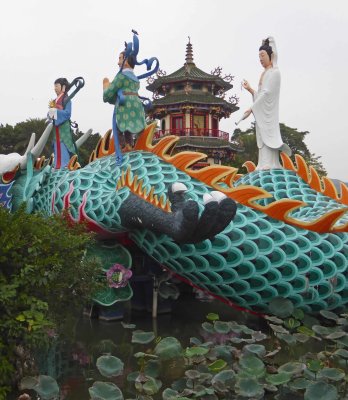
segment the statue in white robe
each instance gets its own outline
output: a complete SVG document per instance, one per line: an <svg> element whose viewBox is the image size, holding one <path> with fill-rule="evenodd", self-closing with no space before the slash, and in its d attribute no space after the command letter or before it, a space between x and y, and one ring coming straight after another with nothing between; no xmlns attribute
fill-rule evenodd
<svg viewBox="0 0 348 400"><path fill-rule="evenodd" d="M279 99L281 78L279 70L277 66L277 53L274 39L270 37L264 40L259 50L259 54L260 62L264 69L259 82L258 91L253 90L247 81L243 81L243 87L249 91L253 97L253 104L250 109L245 112L243 118L247 118L252 112L255 118L257 145L259 149L259 153L257 169L262 170L276 168L282 168L279 159L279 152L283 151L291 156L291 149L282 141L279 124Z"/></svg>

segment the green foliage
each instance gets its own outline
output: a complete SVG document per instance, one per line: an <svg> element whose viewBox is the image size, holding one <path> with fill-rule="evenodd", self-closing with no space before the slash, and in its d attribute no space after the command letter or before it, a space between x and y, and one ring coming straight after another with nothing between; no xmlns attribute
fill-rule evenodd
<svg viewBox="0 0 348 400"><path fill-rule="evenodd" d="M301 155L309 165L313 166L321 176L326 175L326 171L320 160L321 157L311 153L306 144L305 143L305 137L310 133L307 131L301 132L295 128L291 128L281 123L280 125L280 129L283 141L290 147L293 153ZM255 128L255 124L252 124L250 128L245 131L242 131L236 128L233 134L233 139L239 140L242 144L245 150L243 153L237 154L233 163L232 166L237 167L242 173L243 169L242 166L245 161L251 161L257 164L258 156L258 150L256 142Z"/></svg>
<svg viewBox="0 0 348 400"><path fill-rule="evenodd" d="M90 234L85 233L83 226L69 226L65 219L59 216L45 218L38 214L27 215L23 208L14 213L10 213L6 210L0 207L0 386L9 384L15 368L16 358L15 354L18 346L28 349L48 341L48 337L53 328L62 330L67 322L79 312L92 293L101 286L95 279L100 273L100 267L93 260L89 261L83 259L86 248L92 239Z"/></svg>

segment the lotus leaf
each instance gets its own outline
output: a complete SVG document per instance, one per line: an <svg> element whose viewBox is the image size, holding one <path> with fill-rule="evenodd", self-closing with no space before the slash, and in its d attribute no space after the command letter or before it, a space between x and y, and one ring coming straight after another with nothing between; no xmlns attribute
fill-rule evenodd
<svg viewBox="0 0 348 400"><path fill-rule="evenodd" d="M186 348L185 352L185 356L189 358L197 356L201 356L207 354L209 351L209 349L205 347L194 346L196 347L192 347Z"/></svg>
<svg viewBox="0 0 348 400"><path fill-rule="evenodd" d="M48 400L53 399L57 397L59 393L59 388L57 383L56 380L49 376L44 375L40 375L38 378L38 382L33 388L37 393L43 400Z"/></svg>
<svg viewBox="0 0 348 400"><path fill-rule="evenodd" d="M292 345L296 344L296 337L294 335L288 334L278 334L277 337L282 340L286 342L288 345Z"/></svg>
<svg viewBox="0 0 348 400"><path fill-rule="evenodd" d="M124 399L123 395L121 391L116 385L112 383L96 381L97 382L94 382L93 386L89 388L89 394L91 398L91 400L122 400Z"/></svg>
<svg viewBox="0 0 348 400"><path fill-rule="evenodd" d="M195 346L200 346L202 343L200 339L199 341L199 339L195 337L191 337L190 340L190 344L194 345Z"/></svg>
<svg viewBox="0 0 348 400"><path fill-rule="evenodd" d="M233 370L229 369L230 370L224 370L218 373L213 377L212 382L213 385L218 382L222 382L226 387L230 389L233 387L235 380L235 374Z"/></svg>
<svg viewBox="0 0 348 400"><path fill-rule="evenodd" d="M229 338L229 341L233 343L238 344L243 342L243 339L236 337L233 337Z"/></svg>
<svg viewBox="0 0 348 400"><path fill-rule="evenodd" d="M319 325L313 325L312 328L313 331L318 334L322 336L326 336L332 333L333 333L333 329L331 328Z"/></svg>
<svg viewBox="0 0 348 400"><path fill-rule="evenodd" d="M200 372L201 376L200 374L200 382L204 382L207 381L211 382L213 376L214 375L209 372ZM202 371L203 370L206 370L205 366L204 369L202 367Z"/></svg>
<svg viewBox="0 0 348 400"><path fill-rule="evenodd" d="M219 333L226 334L230 332L231 328L229 323L227 322L219 321L215 321L214 323L214 327L215 331Z"/></svg>
<svg viewBox="0 0 348 400"><path fill-rule="evenodd" d="M316 373L321 370L324 366L324 365L320 360L314 359L307 362L307 366L308 370L312 371L312 372Z"/></svg>
<svg viewBox="0 0 348 400"><path fill-rule="evenodd" d="M312 382L306 379L301 377L294 380L289 383L289 387L294 390L302 390L307 388L311 383Z"/></svg>
<svg viewBox="0 0 348 400"><path fill-rule="evenodd" d="M102 356L97 359L96 365L101 375L105 377L113 377L121 375L123 373L124 363L118 358L114 356L110 355L104 355L106 356Z"/></svg>
<svg viewBox="0 0 348 400"><path fill-rule="evenodd" d="M327 319L328 319L332 320L337 321L339 317L334 313L330 311L326 310L320 310L320 314Z"/></svg>
<svg viewBox="0 0 348 400"><path fill-rule="evenodd" d="M125 287L114 288L112 287L107 287L99 291L94 295L93 300L97 303L103 306L111 306L118 302L123 302L129 300L133 296L133 292L131 287L128 282Z"/></svg>
<svg viewBox="0 0 348 400"><path fill-rule="evenodd" d="M157 393L160 389L162 385L162 383L160 380L147 376L148 380L144 383L142 385L142 389L146 394L151 396Z"/></svg>
<svg viewBox="0 0 348 400"><path fill-rule="evenodd" d="M293 375L301 374L304 369L305 369L305 365L303 363L297 362L289 362L287 363L282 365L278 368L278 372L284 372Z"/></svg>
<svg viewBox="0 0 348 400"><path fill-rule="evenodd" d="M263 386L266 391L273 393L277 392L278 390L277 386L270 384L264 384Z"/></svg>
<svg viewBox="0 0 348 400"><path fill-rule="evenodd" d="M240 328L242 333L246 334L247 335L252 335L254 332L255 331L251 329L245 325L239 325Z"/></svg>
<svg viewBox="0 0 348 400"><path fill-rule="evenodd" d="M320 351L317 355L318 360L324 361L329 357L331 356L331 353L327 351Z"/></svg>
<svg viewBox="0 0 348 400"><path fill-rule="evenodd" d="M132 336L132 343L147 344L154 340L155 338L155 336L153 332L145 332L141 330L136 330L138 331L133 331Z"/></svg>
<svg viewBox="0 0 348 400"><path fill-rule="evenodd" d="M265 340L267 337L267 335L266 335L260 331L254 331L252 334L252 339L255 339L253 340L257 342L260 341Z"/></svg>
<svg viewBox="0 0 348 400"><path fill-rule="evenodd" d="M289 317L292 313L293 313L294 309L293 303L288 299L279 297L274 299L269 303L269 309L270 313L278 317L283 318Z"/></svg>
<svg viewBox="0 0 348 400"><path fill-rule="evenodd" d="M211 321L215 321L219 320L219 315L215 313L209 313L209 315L208 313L206 317L207 319L207 320Z"/></svg>
<svg viewBox="0 0 348 400"><path fill-rule="evenodd" d="M269 325L274 332L279 333L285 334L289 334L289 331L284 328L283 327L279 325L269 324Z"/></svg>
<svg viewBox="0 0 348 400"><path fill-rule="evenodd" d="M300 333L310 337L315 335L315 334L312 329L311 329L306 326L301 326L297 328L297 331Z"/></svg>
<svg viewBox="0 0 348 400"><path fill-rule="evenodd" d="M342 370L335 368L324 368L319 372L318 377L321 378L326 378L334 381L338 381L342 380L345 376L344 370L343 372Z"/></svg>
<svg viewBox="0 0 348 400"><path fill-rule="evenodd" d="M284 326L289 329L294 329L300 326L301 324L297 319L291 318L286 318L284 322Z"/></svg>
<svg viewBox="0 0 348 400"><path fill-rule="evenodd" d="M292 314L293 317L298 320L303 320L303 319L305 315L302 309L294 309L293 313Z"/></svg>
<svg viewBox="0 0 348 400"><path fill-rule="evenodd" d="M262 385L254 378L250 377L246 378L243 378L237 379L236 386L236 392L242 396L247 397L258 397L263 395L264 394L264 390Z"/></svg>
<svg viewBox="0 0 348 400"><path fill-rule="evenodd" d="M273 385L282 385L290 381L291 378L291 374L284 372L279 372L281 373L274 374L270 374L266 376L266 381Z"/></svg>
<svg viewBox="0 0 348 400"><path fill-rule="evenodd" d="M182 355L183 351L182 347L180 343L176 338L172 337L166 337L161 340L156 346L154 350L155 354L159 356L162 360L167 360L179 357Z"/></svg>
<svg viewBox="0 0 348 400"><path fill-rule="evenodd" d="M39 382L39 378L37 377L28 376L23 378L22 379L20 383L19 388L21 390L29 389L27 390L29 390L33 389Z"/></svg>
<svg viewBox="0 0 348 400"><path fill-rule="evenodd" d="M246 374L251 375L256 377L260 377L264 375L265 371L265 367L263 362L257 357L250 355L252 356L244 356L239 360L239 364L241 368Z"/></svg>
<svg viewBox="0 0 348 400"><path fill-rule="evenodd" d="M243 353L246 355L256 355L261 358L265 356L266 352L265 346L257 344L248 344L243 347Z"/></svg>
<svg viewBox="0 0 348 400"><path fill-rule="evenodd" d="M278 318L275 316L266 315L265 318L267 320L271 322L277 324L281 324L279 325L283 324L283 320L279 318Z"/></svg>
<svg viewBox="0 0 348 400"><path fill-rule="evenodd" d="M243 330L242 326L235 322L236 321L231 321L229 322L230 326L232 332L233 330L233 332L239 334L237 333L242 333L243 331Z"/></svg>
<svg viewBox="0 0 348 400"><path fill-rule="evenodd" d="M337 355L345 359L348 359L348 351L344 349L339 349L337 350L332 354Z"/></svg>
<svg viewBox="0 0 348 400"><path fill-rule="evenodd" d="M298 342L303 343L307 342L309 340L309 336L301 333L297 333L293 334L293 335Z"/></svg>
<svg viewBox="0 0 348 400"><path fill-rule="evenodd" d="M233 346L229 345L218 345L214 347L214 351L217 357L222 359L229 363L232 363L233 361L233 354L238 355L239 355L240 351Z"/></svg>
<svg viewBox="0 0 348 400"><path fill-rule="evenodd" d="M178 392L175 390L168 388L167 388L163 391L162 396L163 400L174 400L178 399Z"/></svg>
<svg viewBox="0 0 348 400"><path fill-rule="evenodd" d="M318 382L311 383L307 388L304 395L304 400L334 400L338 399L338 395L337 390L334 386L323 381L316 381Z"/></svg>
<svg viewBox="0 0 348 400"><path fill-rule="evenodd" d="M324 337L327 339L329 339L333 340L342 338L347 335L346 332L341 331L338 331L334 332Z"/></svg>
<svg viewBox="0 0 348 400"><path fill-rule="evenodd" d="M302 319L302 324L309 328L310 328L314 325L316 325L320 324L318 319L309 314L305 314L303 320Z"/></svg>
<svg viewBox="0 0 348 400"><path fill-rule="evenodd" d="M202 323L202 327L206 332L211 333L216 333L214 327L211 323L207 322L203 322L205 323Z"/></svg>
<svg viewBox="0 0 348 400"><path fill-rule="evenodd" d="M201 373L199 371L195 370L189 370L185 371L185 375L190 379L193 380L198 379L201 375Z"/></svg>
<svg viewBox="0 0 348 400"><path fill-rule="evenodd" d="M138 377L140 374L140 372L139 371L135 371L130 373L127 375L127 381L130 382L135 382Z"/></svg>
<svg viewBox="0 0 348 400"><path fill-rule="evenodd" d="M208 365L208 369L213 372L218 372L225 368L227 365L226 361L221 359L215 360L212 364Z"/></svg>
<svg viewBox="0 0 348 400"><path fill-rule="evenodd" d="M215 390L215 392L220 393L227 393L229 390L224 383L220 381L215 381L217 382L212 382L212 384Z"/></svg>
<svg viewBox="0 0 348 400"><path fill-rule="evenodd" d="M136 327L136 325L134 324L126 324L128 323L121 322L121 326L122 324L123 328L128 329L135 329Z"/></svg>
<svg viewBox="0 0 348 400"><path fill-rule="evenodd" d="M335 340L337 343L346 347L348 347L348 336L345 336L341 338Z"/></svg>
<svg viewBox="0 0 348 400"><path fill-rule="evenodd" d="M144 370L145 375L148 376L155 378L156 378L160 375L161 369L161 365L159 360L149 360L146 364Z"/></svg>
<svg viewBox="0 0 348 400"><path fill-rule="evenodd" d="M185 391L184 390L187 386L187 380L189 380L185 377L183 377L177 380L172 383L171 388L176 391L181 393L181 392Z"/></svg>

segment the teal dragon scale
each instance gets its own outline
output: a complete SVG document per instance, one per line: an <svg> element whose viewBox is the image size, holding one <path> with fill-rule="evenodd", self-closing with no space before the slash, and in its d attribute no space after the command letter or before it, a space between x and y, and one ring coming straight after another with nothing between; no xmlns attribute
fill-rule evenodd
<svg viewBox="0 0 348 400"><path fill-rule="evenodd" d="M102 139L86 167L73 170L54 170L49 166L30 172L31 168L11 182L12 209L16 209L22 201L26 201L29 212L40 211L48 215L64 211L73 222L85 222L90 230L97 232L100 238L111 238L116 242L119 234L126 232L137 245L166 268L196 286L230 302L246 308L261 311L276 297L288 298L298 307L308 311L337 308L348 303L348 219L347 212L348 189L343 185L339 197L330 180L322 182L312 168L308 169L301 158L297 156L297 167L283 154L283 169L256 171L251 163L245 163L249 173L237 176L235 168L224 166L213 166L195 170L190 167L205 155L201 153L184 152L172 155L172 150L178 137L168 136L153 144L154 125L150 125L141 134L133 151L124 154L122 166L116 167L112 139L107 135ZM183 185L175 194L171 188L178 182ZM194 211L185 208L187 204L196 205ZM164 224L158 221L164 215Z"/></svg>

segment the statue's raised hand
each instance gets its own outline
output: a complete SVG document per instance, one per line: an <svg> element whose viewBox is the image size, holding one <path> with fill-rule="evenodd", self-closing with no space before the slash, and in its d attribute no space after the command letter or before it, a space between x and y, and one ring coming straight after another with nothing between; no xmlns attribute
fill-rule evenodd
<svg viewBox="0 0 348 400"><path fill-rule="evenodd" d="M109 79L105 77L103 80L103 90L107 89L109 87L110 83Z"/></svg>

